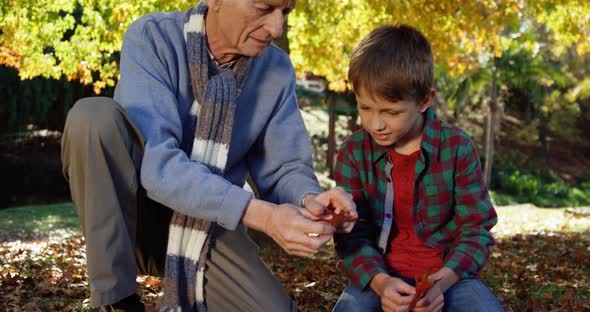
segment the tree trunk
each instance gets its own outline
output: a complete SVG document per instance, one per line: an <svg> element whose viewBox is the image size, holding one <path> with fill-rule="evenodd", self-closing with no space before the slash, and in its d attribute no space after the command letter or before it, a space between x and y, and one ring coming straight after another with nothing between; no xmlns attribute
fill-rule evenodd
<svg viewBox="0 0 590 312"><path fill-rule="evenodd" d="M497 100L497 77L494 69L493 74L491 92L491 98L488 104L489 108L488 113L486 120L485 145L485 155L484 178L485 183L488 188L491 186L491 179L494 155L494 145L497 120L498 105Z"/></svg>
<svg viewBox="0 0 590 312"><path fill-rule="evenodd" d="M580 111L580 115L578 120L580 129L582 129L583 137L584 135L587 140L590 140L590 98L585 98L587 99L581 99L577 100Z"/></svg>
<svg viewBox="0 0 590 312"><path fill-rule="evenodd" d="M327 167L329 171L329 178L333 179L334 167L335 141L335 126L337 117L333 109L335 102L334 96L327 96L327 104L329 115L329 121L328 144L328 148L326 162Z"/></svg>
<svg viewBox="0 0 590 312"><path fill-rule="evenodd" d="M356 132L357 131L361 128L357 121L358 121L358 115L356 114L354 114L350 116L348 122L348 128L351 134Z"/></svg>

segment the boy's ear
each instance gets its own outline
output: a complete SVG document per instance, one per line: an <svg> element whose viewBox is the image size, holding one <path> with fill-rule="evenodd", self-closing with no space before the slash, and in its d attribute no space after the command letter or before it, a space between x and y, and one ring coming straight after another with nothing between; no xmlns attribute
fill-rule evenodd
<svg viewBox="0 0 590 312"><path fill-rule="evenodd" d="M428 108L434 104L434 99L436 95L436 91L433 89L432 88L430 92L419 105L420 106L419 109L421 113L424 113Z"/></svg>

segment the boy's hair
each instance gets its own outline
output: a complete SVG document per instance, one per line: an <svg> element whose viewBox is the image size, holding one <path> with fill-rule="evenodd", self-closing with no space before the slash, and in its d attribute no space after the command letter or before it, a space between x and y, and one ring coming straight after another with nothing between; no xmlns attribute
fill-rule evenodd
<svg viewBox="0 0 590 312"><path fill-rule="evenodd" d="M414 100L420 102L430 93L434 83L434 65L430 43L419 30L407 25L385 25L377 28L361 40L352 51L348 75L348 79L352 84L354 92L358 94L361 90L371 96L377 96L393 102L404 100Z"/></svg>

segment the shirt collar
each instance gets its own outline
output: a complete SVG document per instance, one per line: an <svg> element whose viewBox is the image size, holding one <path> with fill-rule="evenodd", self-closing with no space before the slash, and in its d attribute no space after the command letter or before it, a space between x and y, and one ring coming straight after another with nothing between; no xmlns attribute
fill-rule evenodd
<svg viewBox="0 0 590 312"><path fill-rule="evenodd" d="M428 155L437 160L438 160L441 143L440 136L441 138L441 121L437 117L435 113L433 108L428 108L425 113L425 117L426 123L423 132L421 144L421 148L427 151Z"/></svg>
<svg viewBox="0 0 590 312"><path fill-rule="evenodd" d="M425 123L422 136L421 145L421 149L425 150L431 157L438 160L440 145L440 138L441 122L436 115L433 108L428 108L424 113L425 119ZM373 163L377 162L382 157L388 153L387 148L375 143L371 136L369 134L369 139L371 142Z"/></svg>
<svg viewBox="0 0 590 312"><path fill-rule="evenodd" d="M222 64L218 63L215 59L214 56L208 48L207 50L208 54L210 59L211 60L215 63L218 68L221 69L227 68L232 69L235 64L239 58L239 57L229 62Z"/></svg>

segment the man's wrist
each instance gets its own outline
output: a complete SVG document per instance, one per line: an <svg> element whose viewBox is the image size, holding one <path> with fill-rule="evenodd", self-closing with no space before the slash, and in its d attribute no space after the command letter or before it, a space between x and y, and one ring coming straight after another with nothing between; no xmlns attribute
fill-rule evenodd
<svg viewBox="0 0 590 312"><path fill-rule="evenodd" d="M308 203L308 201L319 194L315 193L309 193L305 195L304 195L301 201L301 207L307 207L305 206L306 200Z"/></svg>
<svg viewBox="0 0 590 312"><path fill-rule="evenodd" d="M247 226L256 230L266 233L266 225L270 218L273 211L273 204L269 203L265 201L252 198L248 204L244 212L242 219L242 223Z"/></svg>

